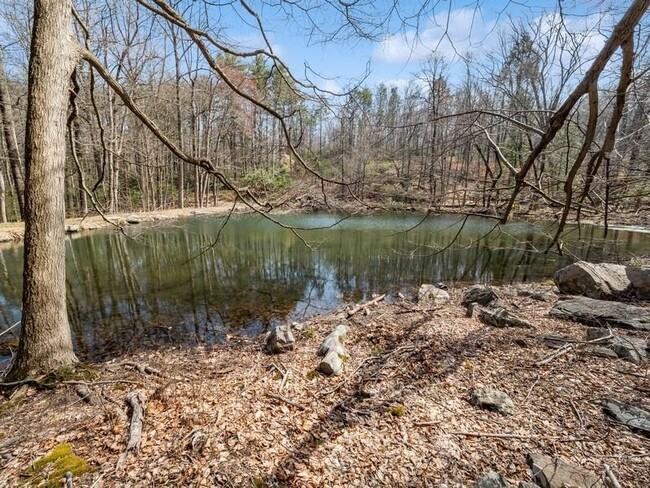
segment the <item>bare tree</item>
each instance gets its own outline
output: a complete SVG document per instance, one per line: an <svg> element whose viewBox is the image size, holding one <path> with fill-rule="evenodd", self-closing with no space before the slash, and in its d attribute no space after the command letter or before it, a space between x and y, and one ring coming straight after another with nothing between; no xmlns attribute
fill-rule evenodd
<svg viewBox="0 0 650 488"><path fill-rule="evenodd" d="M19 347L7 379L20 378L69 365L77 361L73 349L66 305L64 228L65 209L64 204L65 130L67 116L69 80L75 65L75 51L70 34L71 2L56 0L36 0L30 57L26 144L25 235L22 326Z"/></svg>

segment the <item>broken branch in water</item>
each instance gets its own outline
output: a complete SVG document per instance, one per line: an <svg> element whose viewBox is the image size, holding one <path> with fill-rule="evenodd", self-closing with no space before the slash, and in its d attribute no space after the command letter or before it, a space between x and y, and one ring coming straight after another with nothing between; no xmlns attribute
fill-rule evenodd
<svg viewBox="0 0 650 488"><path fill-rule="evenodd" d="M353 310L348 311L347 316L349 318L372 305L377 303L383 300L386 296L386 294L383 294L363 304L358 305L352 309Z"/></svg>

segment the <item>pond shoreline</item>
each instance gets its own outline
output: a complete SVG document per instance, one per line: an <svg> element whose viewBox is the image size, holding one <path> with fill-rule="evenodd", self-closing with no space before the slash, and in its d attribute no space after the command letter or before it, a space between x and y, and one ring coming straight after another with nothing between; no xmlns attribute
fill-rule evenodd
<svg viewBox="0 0 650 488"><path fill-rule="evenodd" d="M111 228L117 228L143 223L182 219L205 215L221 216L233 212L237 214L253 212L247 205L238 203L233 210L232 201L221 205L197 208L191 207L141 212L123 212L115 214L91 215L84 217L72 217L65 220L66 229L73 229L76 233ZM493 214L485 209L446 207L437 210L410 208L391 208L385 207L363 208L356 206L343 205L329 209L325 208L283 207L272 210L269 215L278 215L294 213L299 214L327 211L332 212L343 212L354 216L382 213L406 213L413 214L430 212L434 215L443 214L473 215L479 217L494 218ZM638 213L621 213L610 216L609 229L635 232L650 233L650 219L641 217ZM4 245L22 242L24 235L24 222L0 223L0 250ZM514 213L512 221L516 220L527 223L552 222L555 216L548 208L534 213ZM580 223L604 227L602 219L582 219Z"/></svg>

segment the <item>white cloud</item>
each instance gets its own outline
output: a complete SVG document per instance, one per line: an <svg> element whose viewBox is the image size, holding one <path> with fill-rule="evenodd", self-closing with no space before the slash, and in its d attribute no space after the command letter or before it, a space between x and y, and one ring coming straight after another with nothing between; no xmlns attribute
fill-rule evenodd
<svg viewBox="0 0 650 488"><path fill-rule="evenodd" d="M443 55L450 60L459 55L463 55L480 47L485 48L491 39L496 39L495 21L486 21L479 9L469 8L463 8L437 14L427 22L425 28L419 31L411 30L388 37L376 47L373 53L373 59L380 61L398 63L423 60L433 51Z"/></svg>

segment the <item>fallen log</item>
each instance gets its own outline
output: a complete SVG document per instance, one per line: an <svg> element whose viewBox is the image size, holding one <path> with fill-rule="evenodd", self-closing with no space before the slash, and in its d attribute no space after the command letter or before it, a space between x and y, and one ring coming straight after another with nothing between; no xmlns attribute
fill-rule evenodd
<svg viewBox="0 0 650 488"><path fill-rule="evenodd" d="M127 394L125 399L126 403L131 407L131 418L129 432L129 439L125 451L121 454L117 464L118 469L125 463L129 452L139 450L141 443L141 439L145 410L145 406L144 393L138 390Z"/></svg>
<svg viewBox="0 0 650 488"><path fill-rule="evenodd" d="M358 305L351 310L347 312L347 317L349 318L356 314L357 313L364 310L370 306L379 302L383 300L386 296L386 294L383 294L363 304Z"/></svg>

